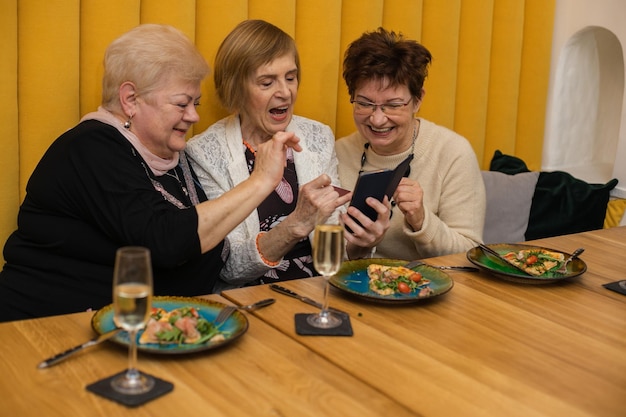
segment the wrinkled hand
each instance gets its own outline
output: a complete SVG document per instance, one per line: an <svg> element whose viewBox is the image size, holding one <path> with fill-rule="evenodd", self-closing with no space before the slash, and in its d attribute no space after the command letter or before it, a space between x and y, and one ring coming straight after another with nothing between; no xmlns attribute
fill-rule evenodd
<svg viewBox="0 0 626 417"><path fill-rule="evenodd" d="M286 154L288 147L299 153L302 149L299 143L300 139L292 132L276 132L271 139L259 145L256 151L255 160L255 166L251 176L259 177L265 179L272 189L276 187L283 177L284 168L286 165Z"/></svg>
<svg viewBox="0 0 626 417"><path fill-rule="evenodd" d="M354 207L348 207L347 214L342 214L342 219L344 223L353 233L346 232L345 236L348 243L361 248L370 249L382 241L386 232L390 226L390 220L391 204L386 196L382 203L373 197L368 197L365 202L377 212L377 220L373 221L359 210ZM358 220L358 224L354 219Z"/></svg>
<svg viewBox="0 0 626 417"><path fill-rule="evenodd" d="M288 224L294 234L304 237L314 230L316 224L324 221L329 218L336 208L345 204L351 199L352 192L340 197L331 185L331 180L328 175L324 174L302 186L299 191L298 198L295 210L283 221Z"/></svg>
<svg viewBox="0 0 626 417"><path fill-rule="evenodd" d="M421 230L425 216L425 210L423 204L423 190L418 182L414 180L404 177L401 181L393 196L397 206L403 214L407 223L411 226L414 231L418 231Z"/></svg>

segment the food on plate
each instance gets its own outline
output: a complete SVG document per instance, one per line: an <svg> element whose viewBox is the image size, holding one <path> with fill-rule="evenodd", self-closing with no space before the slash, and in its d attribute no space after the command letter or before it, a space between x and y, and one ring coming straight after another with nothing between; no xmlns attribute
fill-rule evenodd
<svg viewBox="0 0 626 417"><path fill-rule="evenodd" d="M224 340L224 335L219 329L210 322L200 316L195 307L182 307L174 309L169 312L162 308L156 307L152 307L151 316L144 330L139 339L139 343L178 344L196 344L203 343L209 340L214 341Z"/></svg>
<svg viewBox="0 0 626 417"><path fill-rule="evenodd" d="M392 295L396 293L408 294L414 292L418 292L418 296L422 297L430 295L434 292L429 285L431 281L423 277L421 273L412 270L401 266L387 266L379 264L370 264L367 269L367 273L369 278L369 288L373 291L381 295Z"/></svg>
<svg viewBox="0 0 626 417"><path fill-rule="evenodd" d="M546 249L538 248L532 248L530 249L524 249L517 251L512 251L503 255L503 258L513 265L523 270L529 274L535 276L540 276L554 269L558 269L563 263L565 258L563 253L551 251Z"/></svg>

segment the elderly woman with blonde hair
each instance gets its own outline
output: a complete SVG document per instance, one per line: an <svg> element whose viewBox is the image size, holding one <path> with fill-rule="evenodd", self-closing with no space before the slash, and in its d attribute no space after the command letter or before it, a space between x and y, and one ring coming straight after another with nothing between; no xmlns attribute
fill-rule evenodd
<svg viewBox="0 0 626 417"><path fill-rule="evenodd" d="M287 149L301 150L296 138L288 136L276 137L258 147L256 172L219 198L208 200L185 156L186 134L199 119L196 109L200 99L201 83L209 72L207 63L191 42L178 30L170 26L149 24L136 27L112 42L105 52L102 106L53 142L35 169L28 183L26 196L19 212L18 228L7 240L4 251L6 263L0 277L0 320L11 320L97 309L111 302L114 257L118 247L134 245L149 247L152 257L155 295L198 295L211 293L228 252L224 240L229 232L249 215L280 182Z"/></svg>

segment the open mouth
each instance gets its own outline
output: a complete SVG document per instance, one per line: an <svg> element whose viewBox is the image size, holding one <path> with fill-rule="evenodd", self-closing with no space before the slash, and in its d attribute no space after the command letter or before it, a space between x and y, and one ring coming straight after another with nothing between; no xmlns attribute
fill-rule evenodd
<svg viewBox="0 0 626 417"><path fill-rule="evenodd" d="M274 115L282 115L286 114L289 108L289 107L287 106L283 107L271 108L269 112Z"/></svg>

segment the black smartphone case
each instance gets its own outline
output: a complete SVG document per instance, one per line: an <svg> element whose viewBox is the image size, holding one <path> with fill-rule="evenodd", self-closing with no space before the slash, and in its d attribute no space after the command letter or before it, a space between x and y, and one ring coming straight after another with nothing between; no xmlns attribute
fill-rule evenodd
<svg viewBox="0 0 626 417"><path fill-rule="evenodd" d="M356 207L373 221L378 217L376 211L365 202L367 197L372 197L382 202L385 195L389 198L391 198L403 176L407 173L409 165L414 155L410 155L406 159L399 164L394 170L385 170L361 173L356 183L350 205Z"/></svg>

